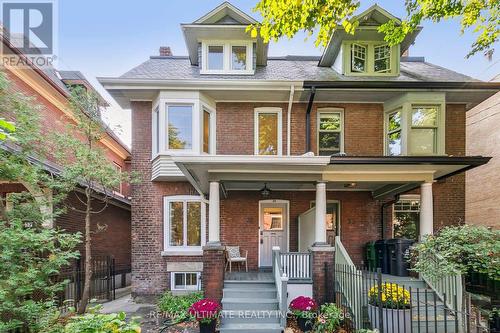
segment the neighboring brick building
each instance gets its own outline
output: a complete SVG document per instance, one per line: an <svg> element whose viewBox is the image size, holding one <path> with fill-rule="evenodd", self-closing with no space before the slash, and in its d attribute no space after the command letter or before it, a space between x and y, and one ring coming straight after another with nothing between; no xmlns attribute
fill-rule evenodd
<svg viewBox="0 0 500 333"><path fill-rule="evenodd" d="M80 72L72 71L59 71L53 68L23 67L2 67L0 69L10 83L10 89L33 99L33 103L37 106L40 113L41 127L42 133L56 132L65 130L68 123L73 122L74 118L69 103L70 92L67 85L82 85L89 89L94 89ZM130 272L131 260L131 241L130 190L129 185L124 183L116 190L107 207L103 212L92 216L92 223L94 230L98 225L107 226L105 231L94 234L93 243L93 256L112 256L115 260L115 268L117 272ZM106 134L101 143L107 158L118 170L128 171L130 167L130 151L117 137L111 130L106 129ZM53 227L58 227L71 232L84 232L85 223L83 214L68 209L65 213L57 217L52 223ZM5 200L9 193L27 191L25 187L21 184L8 183L0 180L0 196ZM1 39L3 44L1 49L4 55L23 57L23 55L5 39ZM69 206L78 208L81 202L76 198L77 192L71 192L65 203ZM52 157L48 155L48 161L39 161L49 170L55 171L59 168L54 162ZM83 259L85 255L83 241L78 247Z"/></svg>
<svg viewBox="0 0 500 333"><path fill-rule="evenodd" d="M498 202L500 191L498 184L500 180L500 128L500 93L498 93L475 107L467 113L466 120L467 155L480 155L491 156L492 158L488 164L476 169L467 172L466 179L466 212L465 217L466 223L486 226L496 229L500 229L500 206ZM500 82L500 75L495 78L491 81Z"/></svg>
<svg viewBox="0 0 500 333"><path fill-rule="evenodd" d="M155 296L166 290L190 290L202 287L208 297L222 298L223 278L223 246L238 245L242 254L247 250L249 270L265 269L272 266L272 247L279 246L282 252L312 251L307 263L313 266L306 278L312 280L315 298L325 300L325 263L328 270L333 261L332 238L337 233L355 264L362 264L364 243L393 235L393 203L411 199L420 207L420 219L415 227L421 237L444 226L464 223L464 170L486 163L489 158L465 156L465 116L468 109L493 94L500 87L427 63L423 58L401 56L415 40L417 33L408 36L400 46L388 47L381 34L368 32L376 22L380 24L394 17L376 5L359 16L362 24L354 37L337 30L321 57L294 56L267 57L268 46L259 38L251 38L244 30L254 19L226 2L195 22L182 25L189 56L155 56L119 77L98 79L123 107L132 109L132 169L142 175L140 183L132 186L132 248L133 294L140 297Z"/></svg>

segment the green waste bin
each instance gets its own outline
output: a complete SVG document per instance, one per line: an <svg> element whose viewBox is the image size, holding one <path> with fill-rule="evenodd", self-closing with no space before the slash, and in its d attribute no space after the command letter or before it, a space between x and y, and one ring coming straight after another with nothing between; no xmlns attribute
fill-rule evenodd
<svg viewBox="0 0 500 333"><path fill-rule="evenodd" d="M375 243L376 242L373 241L366 243L365 250L365 256L367 268L370 271L375 271L376 269L376 256Z"/></svg>

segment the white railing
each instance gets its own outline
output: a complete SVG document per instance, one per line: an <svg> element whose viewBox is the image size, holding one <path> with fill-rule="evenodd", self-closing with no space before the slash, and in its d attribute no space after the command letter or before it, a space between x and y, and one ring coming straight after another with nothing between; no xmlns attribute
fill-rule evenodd
<svg viewBox="0 0 500 333"><path fill-rule="evenodd" d="M463 302L463 286L461 273L455 270L451 273L448 273L443 276L433 276L435 275L421 273L420 276L437 295L441 300L449 308L456 311L461 311ZM441 265L445 259L437 253L428 254L430 260L436 268L433 272L438 272L437 266Z"/></svg>
<svg viewBox="0 0 500 333"><path fill-rule="evenodd" d="M287 289L288 277L283 271L280 258L280 247L272 247L273 259L272 257L273 263L272 267L273 269L273 274L276 286L277 292L277 298L279 303L280 319L280 324L283 329L286 327L287 314L288 306L287 298L288 294Z"/></svg>
<svg viewBox="0 0 500 333"><path fill-rule="evenodd" d="M347 306L351 309L353 318L352 317L356 329L361 329L363 324L363 307L367 302L361 291L362 291L363 276L362 272L356 268L346 250L340 240L340 236L335 236L335 277L336 289L338 289L344 297Z"/></svg>
<svg viewBox="0 0 500 333"><path fill-rule="evenodd" d="M284 273L285 273L290 280L299 280L310 281L312 278L312 253L287 252L289 253L280 253L280 263Z"/></svg>

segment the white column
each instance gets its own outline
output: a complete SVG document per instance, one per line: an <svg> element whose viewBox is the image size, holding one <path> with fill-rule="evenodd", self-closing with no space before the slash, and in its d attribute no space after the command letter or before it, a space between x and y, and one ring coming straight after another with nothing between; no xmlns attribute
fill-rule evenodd
<svg viewBox="0 0 500 333"><path fill-rule="evenodd" d="M326 245L326 182L318 182L316 185L315 215L315 240L314 245Z"/></svg>
<svg viewBox="0 0 500 333"><path fill-rule="evenodd" d="M209 228L208 241L209 245L220 245L220 213L219 182L215 181L211 181L209 191Z"/></svg>
<svg viewBox="0 0 500 333"><path fill-rule="evenodd" d="M432 182L426 182L421 184L420 195L420 214L419 237L420 241L425 235L433 235L433 203Z"/></svg>

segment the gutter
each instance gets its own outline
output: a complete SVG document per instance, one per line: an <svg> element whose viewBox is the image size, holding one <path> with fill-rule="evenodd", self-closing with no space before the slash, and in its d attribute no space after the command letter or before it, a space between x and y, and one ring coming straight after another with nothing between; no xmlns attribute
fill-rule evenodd
<svg viewBox="0 0 500 333"><path fill-rule="evenodd" d="M482 90L500 90L500 82L483 82L479 81L463 82L443 82L405 81L304 81L303 88L307 89L311 89L315 88L320 89L459 89Z"/></svg>
<svg viewBox="0 0 500 333"><path fill-rule="evenodd" d="M310 115L316 92L316 87L312 85L309 100L306 111L306 149L305 153L309 153L311 150L311 139L310 134L311 130L310 125L311 120L310 119Z"/></svg>
<svg viewBox="0 0 500 333"><path fill-rule="evenodd" d="M488 163L491 157L475 156L399 156L371 156L366 157L332 156L330 159L330 164L359 165L371 165L375 164L382 165L414 165L418 164L423 165L465 165L475 167Z"/></svg>

